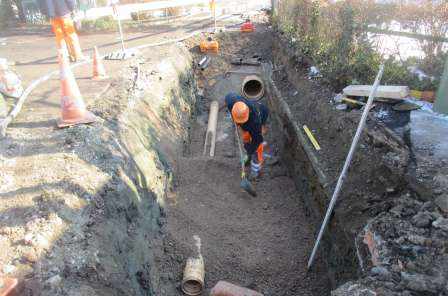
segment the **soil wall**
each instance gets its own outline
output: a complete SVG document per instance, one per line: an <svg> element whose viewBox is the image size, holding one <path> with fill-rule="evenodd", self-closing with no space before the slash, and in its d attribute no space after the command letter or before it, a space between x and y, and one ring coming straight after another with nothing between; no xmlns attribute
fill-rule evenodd
<svg viewBox="0 0 448 296"><path fill-rule="evenodd" d="M192 63L190 53L183 44L176 44L150 55L131 60L123 69L119 79L113 81L110 88L89 108L100 118L100 122L87 126L78 126L63 130L58 130L52 135L57 143L52 159L46 158L41 162L35 161L35 166L43 166L56 160L66 173L51 174L51 168L32 170L38 183L31 194L38 195L36 212L23 231L28 232L29 242L21 243L11 256L17 256L10 262L24 262L16 268L21 286L21 295L174 295L177 283L173 283L170 274L165 274L162 267L169 259L165 254L163 226L165 217L165 197L171 185L173 173L169 163L173 160L187 135L188 125L196 103L196 84L191 68ZM2 233L23 230L10 227L8 231L2 228ZM55 182L50 183L50 178L56 178Z"/></svg>
<svg viewBox="0 0 448 296"><path fill-rule="evenodd" d="M375 109L370 115L362 137L325 236L324 243L318 256L326 261L335 295L359 295L356 293L370 293L374 295L438 295L447 291L446 278L446 256L439 246L445 246L448 233L444 228L448 223L444 207L440 202L441 197L435 198L432 190L423 190L433 185L438 186L442 181L438 175L434 175L435 182L414 178L418 165L413 158L406 132L402 135L393 132L375 118ZM275 111L278 133L284 136L284 156L299 189L306 192L304 202L316 224L316 235L322 220L360 118L362 111L355 109L344 111L337 110L331 100L335 94L325 85L325 79L317 80L308 78L308 67L302 62L308 58L297 55L294 45L279 34L274 44L274 65L270 105ZM302 125L308 125L320 143L322 150L316 151L303 131Z"/></svg>

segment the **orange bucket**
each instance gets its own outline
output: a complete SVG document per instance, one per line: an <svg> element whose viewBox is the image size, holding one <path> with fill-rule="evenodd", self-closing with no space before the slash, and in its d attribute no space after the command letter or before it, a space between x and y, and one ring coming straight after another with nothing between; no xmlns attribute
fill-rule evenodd
<svg viewBox="0 0 448 296"><path fill-rule="evenodd" d="M200 50L202 53L211 52L218 53L219 49L219 44L217 41L211 40L204 40L200 42Z"/></svg>

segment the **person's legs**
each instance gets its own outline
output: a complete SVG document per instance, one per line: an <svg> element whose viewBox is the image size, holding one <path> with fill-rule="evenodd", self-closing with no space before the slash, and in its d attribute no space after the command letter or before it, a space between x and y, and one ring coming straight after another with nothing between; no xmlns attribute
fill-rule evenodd
<svg viewBox="0 0 448 296"><path fill-rule="evenodd" d="M65 38L63 28L62 19L58 17L59 18L55 18L51 19L51 21L52 29L55 35L56 43L58 49L60 49L67 45L65 42Z"/></svg>
<svg viewBox="0 0 448 296"><path fill-rule="evenodd" d="M64 36L71 57L72 56L76 60L84 59L85 58L82 52L78 36L76 32L75 26L73 20L69 17L63 17L62 20Z"/></svg>
<svg viewBox="0 0 448 296"><path fill-rule="evenodd" d="M263 104L259 103L259 104L258 108L261 122L262 126L265 126L268 118L269 116L269 109Z"/></svg>
<svg viewBox="0 0 448 296"><path fill-rule="evenodd" d="M258 177L259 177L262 167L262 165L264 160L263 155L264 145L262 144L260 144L257 149L253 156L251 158L251 175L250 173L251 179L255 179Z"/></svg>
<svg viewBox="0 0 448 296"><path fill-rule="evenodd" d="M241 129L240 128L242 136L242 140L244 144L250 143L251 139L252 139L250 133ZM245 166L249 166L251 159L252 156L251 155L247 155L247 158L245 160Z"/></svg>

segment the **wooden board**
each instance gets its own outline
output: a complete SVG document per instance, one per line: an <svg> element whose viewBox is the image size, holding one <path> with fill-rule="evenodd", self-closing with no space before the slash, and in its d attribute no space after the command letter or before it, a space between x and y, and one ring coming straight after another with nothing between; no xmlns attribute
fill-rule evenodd
<svg viewBox="0 0 448 296"><path fill-rule="evenodd" d="M409 88L406 86L379 86L376 93L376 97L382 98L399 99L403 99L409 95ZM371 85L351 85L346 87L343 91L345 95L350 96L363 96L368 97L371 91L372 87Z"/></svg>

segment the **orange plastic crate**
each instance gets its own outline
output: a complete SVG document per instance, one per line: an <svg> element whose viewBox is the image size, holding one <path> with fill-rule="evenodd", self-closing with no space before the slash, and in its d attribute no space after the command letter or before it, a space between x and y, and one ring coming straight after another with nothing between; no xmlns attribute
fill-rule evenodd
<svg viewBox="0 0 448 296"><path fill-rule="evenodd" d="M213 41L204 40L200 42L200 50L202 53L209 52L213 52L218 53L219 49L219 44L217 41L211 40Z"/></svg>

